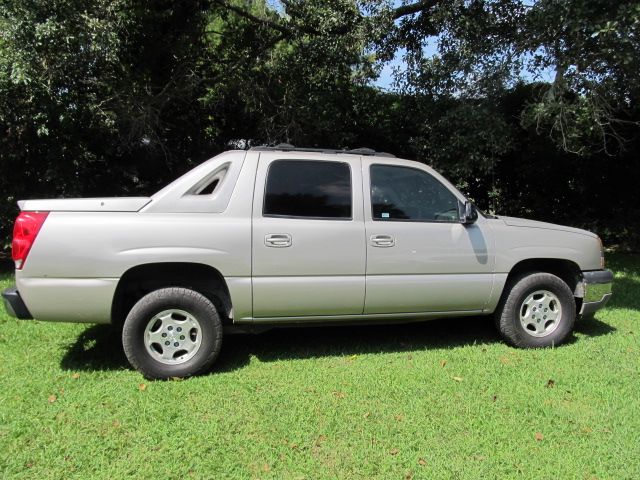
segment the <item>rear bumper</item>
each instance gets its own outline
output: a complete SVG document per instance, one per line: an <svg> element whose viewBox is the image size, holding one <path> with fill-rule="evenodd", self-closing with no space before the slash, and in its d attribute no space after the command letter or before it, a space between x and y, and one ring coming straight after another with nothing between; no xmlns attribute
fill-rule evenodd
<svg viewBox="0 0 640 480"><path fill-rule="evenodd" d="M579 313L583 315L591 314L604 307L612 296L613 273L608 270L599 270L595 271L590 271L582 272L583 277L584 293L583 301L581 309Z"/></svg>
<svg viewBox="0 0 640 480"><path fill-rule="evenodd" d="M14 287L6 289L2 292L3 303L8 314L13 317L20 319L33 319L32 316L21 297L19 291Z"/></svg>

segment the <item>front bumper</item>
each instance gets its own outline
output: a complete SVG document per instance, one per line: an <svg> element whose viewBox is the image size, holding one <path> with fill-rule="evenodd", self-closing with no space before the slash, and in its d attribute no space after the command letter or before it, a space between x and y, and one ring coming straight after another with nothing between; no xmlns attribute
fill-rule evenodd
<svg viewBox="0 0 640 480"><path fill-rule="evenodd" d="M579 314L584 315L591 314L604 307L611 297L612 293L613 273L608 270L598 270L594 271L588 271L582 272L583 278L584 293L582 306Z"/></svg>
<svg viewBox="0 0 640 480"><path fill-rule="evenodd" d="M13 317L20 319L31 319L33 318L23 301L18 291L14 286L10 288L6 289L2 292L2 296L5 308L8 314Z"/></svg>

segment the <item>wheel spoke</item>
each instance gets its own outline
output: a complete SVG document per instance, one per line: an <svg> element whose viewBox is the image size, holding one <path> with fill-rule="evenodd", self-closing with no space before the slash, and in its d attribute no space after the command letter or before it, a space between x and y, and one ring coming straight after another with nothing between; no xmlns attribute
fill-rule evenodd
<svg viewBox="0 0 640 480"><path fill-rule="evenodd" d="M187 332L194 328L199 330L199 325L197 324L193 318L188 318L183 321L177 322L176 321L176 326L182 328L182 332Z"/></svg>
<svg viewBox="0 0 640 480"><path fill-rule="evenodd" d="M181 341L181 345L183 345L185 350L189 352L195 348L200 344L200 334L199 331L197 335L195 341L192 340L190 334L185 335L185 340Z"/></svg>
<svg viewBox="0 0 640 480"><path fill-rule="evenodd" d="M150 332L147 333L148 342L151 343L156 343L162 345L164 340L162 336L162 331L160 328L159 330Z"/></svg>
<svg viewBox="0 0 640 480"><path fill-rule="evenodd" d="M547 292L546 291L542 300L543 308L548 309L555 299L555 297L553 297Z"/></svg>
<svg viewBox="0 0 640 480"><path fill-rule="evenodd" d="M199 339L200 335L199 326L192 319L188 319L176 325L181 329L179 332L180 336L179 343L184 346L185 350L189 351L193 348L199 343ZM191 340L191 333L192 329L196 331L196 342ZM184 336L184 339L181 337Z"/></svg>
<svg viewBox="0 0 640 480"><path fill-rule="evenodd" d="M176 352L176 348L172 345L171 344L169 345L162 345L163 351L161 357L162 359L167 360L173 360L174 353Z"/></svg>

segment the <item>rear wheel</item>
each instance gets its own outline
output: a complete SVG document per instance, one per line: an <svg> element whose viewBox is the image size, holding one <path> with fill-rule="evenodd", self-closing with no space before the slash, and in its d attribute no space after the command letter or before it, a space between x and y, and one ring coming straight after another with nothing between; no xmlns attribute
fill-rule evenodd
<svg viewBox="0 0 640 480"><path fill-rule="evenodd" d="M558 277L549 273L537 272L523 275L515 279L508 288L496 312L496 323L504 339L509 343L515 346L525 348L546 347L560 344L566 340L573 328L576 315L576 309L572 291L564 281Z"/></svg>
<svg viewBox="0 0 640 480"><path fill-rule="evenodd" d="M122 334L123 347L129 362L148 379L165 379L173 377L186 377L203 373L211 367L219 353L222 341L222 323L212 302L199 293L185 288L165 288L147 294L135 304L125 321Z"/></svg>

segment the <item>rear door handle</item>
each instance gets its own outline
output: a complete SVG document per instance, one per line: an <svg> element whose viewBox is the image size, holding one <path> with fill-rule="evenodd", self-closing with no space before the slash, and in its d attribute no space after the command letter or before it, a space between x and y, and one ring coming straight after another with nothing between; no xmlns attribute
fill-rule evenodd
<svg viewBox="0 0 640 480"><path fill-rule="evenodd" d="M375 247L391 247L395 246L395 238L391 235L372 235L370 238L371 245Z"/></svg>
<svg viewBox="0 0 640 480"><path fill-rule="evenodd" d="M292 239L290 234L266 234L265 237L265 245L269 247L274 247L278 248L289 247L292 245Z"/></svg>

